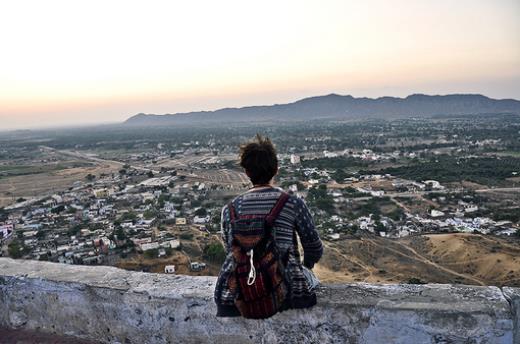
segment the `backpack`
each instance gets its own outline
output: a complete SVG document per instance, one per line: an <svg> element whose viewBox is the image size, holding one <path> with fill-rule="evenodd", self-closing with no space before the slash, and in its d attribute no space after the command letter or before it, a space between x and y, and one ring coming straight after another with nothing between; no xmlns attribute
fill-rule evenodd
<svg viewBox="0 0 520 344"><path fill-rule="evenodd" d="M276 246L273 233L273 224L289 197L287 193L283 192L268 215L243 214L237 216L232 201L229 205L231 232L231 249L234 262L234 269L229 278L229 285L234 287L238 290L235 305L244 318L261 319L270 317L282 309L287 295L287 287L284 279L283 268Z"/></svg>

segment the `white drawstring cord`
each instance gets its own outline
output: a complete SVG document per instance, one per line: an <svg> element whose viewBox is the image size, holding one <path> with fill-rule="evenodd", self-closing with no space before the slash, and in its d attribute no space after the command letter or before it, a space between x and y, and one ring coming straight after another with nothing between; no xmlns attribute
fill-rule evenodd
<svg viewBox="0 0 520 344"><path fill-rule="evenodd" d="M256 271L254 267L253 260L253 249L252 249L247 253L250 257L250 263L251 267L248 278L247 283L250 286L255 282L256 278Z"/></svg>

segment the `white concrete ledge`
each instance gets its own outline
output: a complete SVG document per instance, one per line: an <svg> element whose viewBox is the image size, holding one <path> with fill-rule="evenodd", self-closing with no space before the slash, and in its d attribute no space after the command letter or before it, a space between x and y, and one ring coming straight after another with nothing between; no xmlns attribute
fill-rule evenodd
<svg viewBox="0 0 520 344"><path fill-rule="evenodd" d="M281 313L268 320L261 321L238 318L216 318L213 297L214 277L194 277L132 272L110 267L92 267L0 258L0 326L45 331L108 343L382 343L464 343L481 344L500 343L505 344L520 343L519 333L520 289L436 284L422 285L381 285L359 284L329 285L321 288L317 306L309 310L292 310Z"/></svg>

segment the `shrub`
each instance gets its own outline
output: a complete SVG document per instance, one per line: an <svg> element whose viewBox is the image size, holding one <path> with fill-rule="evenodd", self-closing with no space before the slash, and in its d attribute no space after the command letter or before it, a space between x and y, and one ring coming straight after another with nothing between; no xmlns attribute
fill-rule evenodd
<svg viewBox="0 0 520 344"><path fill-rule="evenodd" d="M213 242L204 248L204 257L208 259L208 260L212 262L221 264L223 263L226 256L226 254L225 250L223 246L220 242Z"/></svg>

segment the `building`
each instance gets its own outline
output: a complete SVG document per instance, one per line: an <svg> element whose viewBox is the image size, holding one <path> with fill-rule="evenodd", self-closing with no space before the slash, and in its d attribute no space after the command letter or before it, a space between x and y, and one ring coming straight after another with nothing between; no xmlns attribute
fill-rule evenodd
<svg viewBox="0 0 520 344"><path fill-rule="evenodd" d="M191 263L190 264L190 269L193 271L201 271L206 268L206 264L205 263L193 262Z"/></svg>
<svg viewBox="0 0 520 344"><path fill-rule="evenodd" d="M167 274L174 274L176 270L175 269L175 265L166 265L164 269L164 272Z"/></svg>
<svg viewBox="0 0 520 344"><path fill-rule="evenodd" d="M441 217L445 215L445 213L444 212L433 209L432 208L430 215L430 216L435 218L437 217Z"/></svg>
<svg viewBox="0 0 520 344"><path fill-rule="evenodd" d="M140 248L143 252L146 251L154 249L158 249L159 247L159 243L155 242L150 242L152 243L144 243L140 245Z"/></svg>
<svg viewBox="0 0 520 344"><path fill-rule="evenodd" d="M107 198L108 196L108 190L105 188L101 189L97 189L93 190L93 193L96 198Z"/></svg>
<svg viewBox="0 0 520 344"><path fill-rule="evenodd" d="M14 225L12 224L3 224L5 225L0 225L0 233L2 234L2 238L7 238L11 236L14 231Z"/></svg>
<svg viewBox="0 0 520 344"><path fill-rule="evenodd" d="M170 248L175 249L179 247L180 245L180 241L177 239L173 239L175 240L164 241L166 242L161 243L161 246L166 247L172 247Z"/></svg>
<svg viewBox="0 0 520 344"><path fill-rule="evenodd" d="M291 154L290 159L290 163L293 164L299 164L301 161L300 156L293 154Z"/></svg>
<svg viewBox="0 0 520 344"><path fill-rule="evenodd" d="M195 216L193 219L193 223L198 224L204 224L209 222L210 220L210 216L208 215L204 216Z"/></svg>
<svg viewBox="0 0 520 344"><path fill-rule="evenodd" d="M441 185L438 181L434 180L426 180L422 182L428 186L435 190L444 190L445 188L445 187Z"/></svg>

